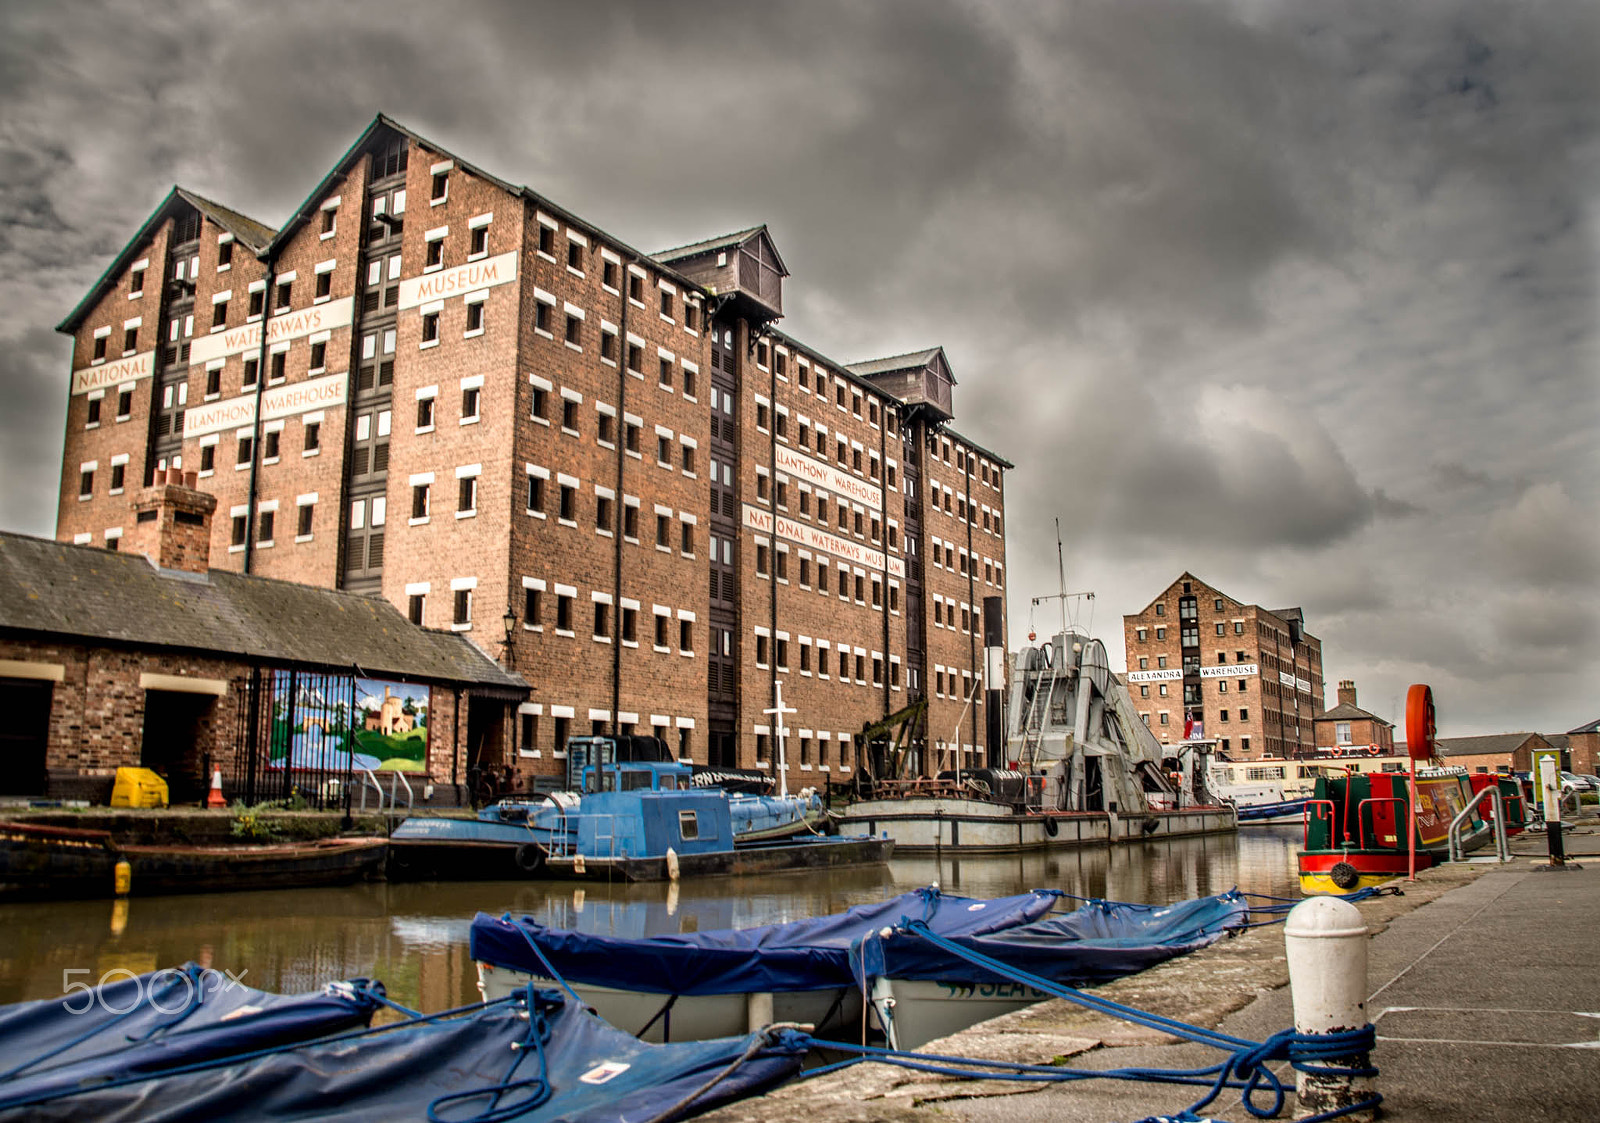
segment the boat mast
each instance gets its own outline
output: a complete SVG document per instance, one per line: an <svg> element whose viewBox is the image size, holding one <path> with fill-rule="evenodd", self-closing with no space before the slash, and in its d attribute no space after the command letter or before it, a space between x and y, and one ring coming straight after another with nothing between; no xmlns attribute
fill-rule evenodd
<svg viewBox="0 0 1600 1123"><path fill-rule="evenodd" d="M786 731L784 721L784 714L796 713L797 709L784 706L782 695L782 680L774 682L775 696L775 707L763 710L764 714L775 715L775 727L777 742L777 764L780 782L779 797L787 797L787 769L785 747Z"/></svg>

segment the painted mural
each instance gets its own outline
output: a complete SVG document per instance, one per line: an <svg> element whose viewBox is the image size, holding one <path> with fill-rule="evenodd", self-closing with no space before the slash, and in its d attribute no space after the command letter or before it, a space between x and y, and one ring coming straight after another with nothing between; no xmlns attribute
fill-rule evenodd
<svg viewBox="0 0 1600 1123"><path fill-rule="evenodd" d="M272 698L272 767L334 771L356 770L426 772L430 694L428 686L363 677L295 676L281 670L274 675Z"/></svg>

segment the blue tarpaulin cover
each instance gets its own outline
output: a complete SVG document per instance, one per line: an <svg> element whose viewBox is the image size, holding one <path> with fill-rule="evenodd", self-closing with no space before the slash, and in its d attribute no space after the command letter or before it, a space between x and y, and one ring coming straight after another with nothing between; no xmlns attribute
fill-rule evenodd
<svg viewBox="0 0 1600 1123"><path fill-rule="evenodd" d="M1066 985L1081 986L1138 972L1172 957L1205 947L1247 921L1247 903L1236 889L1228 893L1158 906L1089 900L1073 912L988 934L951 936L951 942L1019 969ZM885 938L876 929L860 946L860 966L865 977L982 983L1010 981L933 945L913 933L895 929Z"/></svg>
<svg viewBox="0 0 1600 1123"><path fill-rule="evenodd" d="M632 1121L677 1118L764 1090L798 1073L808 1040L788 1030L769 1030L744 1037L662 1045L643 1043L551 991L535 991L531 1020L520 995L465 1014L332 1040L296 1045L256 1058L90 1090L0 1113L2 1119L95 1120L101 1123L209 1123L217 1119L270 1121L276 1123L336 1119L343 1123L393 1123L402 1120L489 1118L520 1121L589 1120Z"/></svg>
<svg viewBox="0 0 1600 1123"><path fill-rule="evenodd" d="M125 1075L158 1071L289 1042L297 1042L368 1024L379 1004L382 987L365 979L333 984L312 994L280 995L244 986L223 972L188 966L118 979L92 989L80 985L61 997L0 1007L0 1103L52 1089Z"/></svg>
<svg viewBox="0 0 1600 1123"><path fill-rule="evenodd" d="M547 972L529 943L533 941L568 982L653 993L689 995L813 990L852 986L851 947L865 935L908 916L926 920L932 930L943 935L981 935L1040 919L1060 897L1048 889L989 901L946 895L930 887L828 916L760 927L636 938L620 938L549 928L528 917L511 920L479 913L471 926L470 951L475 960L540 976Z"/></svg>

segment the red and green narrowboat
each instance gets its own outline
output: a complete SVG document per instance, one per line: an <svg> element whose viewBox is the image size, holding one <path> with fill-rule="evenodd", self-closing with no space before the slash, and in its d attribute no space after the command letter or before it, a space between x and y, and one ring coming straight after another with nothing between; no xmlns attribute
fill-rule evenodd
<svg viewBox="0 0 1600 1123"><path fill-rule="evenodd" d="M1511 775L1478 773L1468 776L1474 797L1483 789L1493 786L1498 790L1506 815L1505 831L1508 837L1514 836L1526 830L1529 820L1528 802L1519 781ZM1482 805L1492 808L1492 801Z"/></svg>
<svg viewBox="0 0 1600 1123"><path fill-rule="evenodd" d="M1406 829L1410 814L1408 772L1320 776L1306 810L1304 844L1298 860L1302 892L1343 895L1407 875L1411 856ZM1420 870L1447 860L1449 826L1475 795L1467 770L1459 767L1419 768L1416 774L1416 868ZM1477 809L1462 829L1462 847L1470 851L1490 839L1492 828L1488 816Z"/></svg>

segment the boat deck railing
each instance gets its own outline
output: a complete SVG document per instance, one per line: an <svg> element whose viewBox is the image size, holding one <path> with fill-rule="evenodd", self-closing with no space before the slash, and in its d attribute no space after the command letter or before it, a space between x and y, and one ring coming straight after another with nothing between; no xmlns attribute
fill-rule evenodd
<svg viewBox="0 0 1600 1123"><path fill-rule="evenodd" d="M1474 818L1474 812L1487 796L1490 800L1493 819L1493 827L1499 862L1511 862L1506 825L1505 809L1497 787L1485 787L1477 793L1453 819L1447 832L1450 861L1461 861L1465 857L1461 836L1463 827Z"/></svg>
<svg viewBox="0 0 1600 1123"><path fill-rule="evenodd" d="M595 828L588 845L581 852L583 858L614 858L627 856L627 850L619 844L628 836L623 828L631 828L634 834L642 835L643 822L642 816L631 814L581 813L563 813L558 816L547 846L549 856L553 858L572 858L580 855L580 841L583 824L590 823Z"/></svg>
<svg viewBox="0 0 1600 1123"><path fill-rule="evenodd" d="M1369 797L1358 802L1357 809L1357 849L1381 848L1381 845L1394 845L1394 842L1381 844L1377 836L1376 820L1372 820L1372 828L1369 835L1367 824L1369 820L1365 816L1368 804L1395 803L1395 843L1399 839L1401 831L1407 820L1407 816L1405 800L1400 797Z"/></svg>

